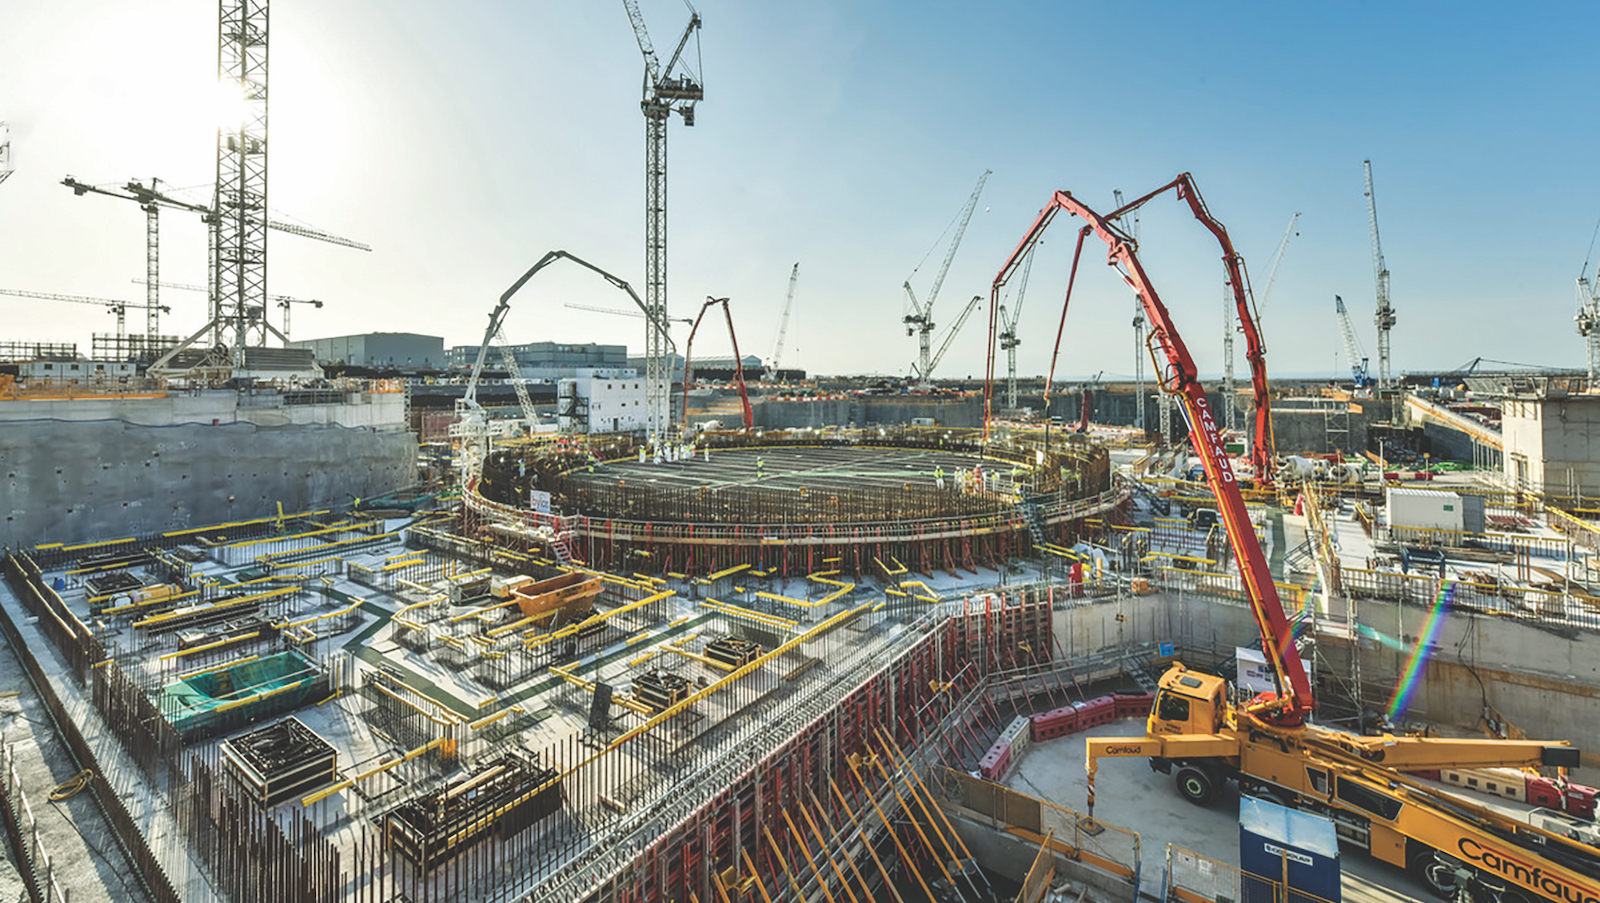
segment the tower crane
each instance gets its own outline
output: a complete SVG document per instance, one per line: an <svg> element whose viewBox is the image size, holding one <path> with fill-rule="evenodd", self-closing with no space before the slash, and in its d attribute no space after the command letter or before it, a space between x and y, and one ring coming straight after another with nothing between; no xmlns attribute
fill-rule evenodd
<svg viewBox="0 0 1600 903"><path fill-rule="evenodd" d="M159 211L164 208L199 214L208 225L218 217L212 207L181 199L161 190L159 179L152 178L148 186L138 181L130 181L121 187L86 184L69 175L60 183L72 189L76 197L92 193L136 202L146 214L146 240L147 262L146 275L142 282L147 288L147 333L153 341L159 332L158 311L169 309L159 306L159 287L174 287L192 290L211 291L205 287L164 283L159 280ZM369 252L369 245L307 226L268 219L266 228ZM282 301L283 296L263 296L268 300Z"/></svg>
<svg viewBox="0 0 1600 903"><path fill-rule="evenodd" d="M1135 351L1134 356L1134 366L1136 402L1134 412L1133 427L1143 437L1145 428L1146 393L1144 368L1147 351L1145 337L1145 319L1142 305L1135 298L1133 322ZM1139 211L1136 207L1127 217L1126 228L1131 239L1137 244L1139 237ZM1165 442L1170 429L1170 404L1163 393L1160 404L1162 416L1162 441ZM1113 192L1116 207L1120 209L1124 203L1123 193L1116 188Z"/></svg>
<svg viewBox="0 0 1600 903"><path fill-rule="evenodd" d="M301 299L282 296L270 296L283 311L283 333L286 340L290 335L290 322L291 306L295 304L306 304L318 309L324 307L324 301L312 299Z"/></svg>
<svg viewBox="0 0 1600 903"><path fill-rule="evenodd" d="M780 326L772 357L772 371L775 376L779 368L784 348L790 316L795 296L798 274L798 262L795 262L791 272L786 299L780 321Z"/></svg>
<svg viewBox="0 0 1600 903"><path fill-rule="evenodd" d="M140 304L117 299L111 299L87 296L9 289L0 289L0 295L32 298L53 301L94 305L105 307L117 316L117 333L119 337L126 335L126 310L131 307L136 309L145 306Z"/></svg>
<svg viewBox="0 0 1600 903"><path fill-rule="evenodd" d="M925 385L934 371L951 346L954 339L970 316L982 300L982 295L975 295L955 321L946 331L937 351L926 365L925 376L923 381Z"/></svg>
<svg viewBox="0 0 1600 903"><path fill-rule="evenodd" d="M695 319L685 346L684 358L683 403L685 428L688 423L688 397L692 381L692 364L691 359L692 343L699 326L707 310L719 304L723 308L732 343L736 382L742 406L742 421L745 430L753 430L753 411L748 395L736 334L731 316L730 298L707 297Z"/></svg>
<svg viewBox="0 0 1600 903"><path fill-rule="evenodd" d="M290 333L290 304L308 304L320 309L324 306L324 302L320 300L304 299L278 294L268 294L267 299L274 302L284 310L283 321L283 334L286 340ZM190 283L180 283L161 281L159 287L191 291L208 291L207 287ZM147 280L137 279L130 280L135 284L147 284Z"/></svg>
<svg viewBox="0 0 1600 903"><path fill-rule="evenodd" d="M902 285L911 310L902 317L908 336L915 334L919 337L919 357L914 367L916 380L924 384L930 379L933 364L930 358L930 347L935 324L932 317L933 307L991 170L984 170L971 195L958 215L958 223L950 245L924 303L916 297L909 280L915 276L915 269Z"/></svg>
<svg viewBox="0 0 1600 903"><path fill-rule="evenodd" d="M0 120L0 183L4 182L14 171L14 167L11 152L9 128L6 122Z"/></svg>
<svg viewBox="0 0 1600 903"><path fill-rule="evenodd" d="M1574 319L1578 333L1586 340L1588 377L1592 388L1600 372L1600 272L1592 285L1588 274L1589 260L1586 258L1577 281L1576 309ZM1596 224L1596 235L1600 235L1600 224ZM1594 243L1592 238L1590 250L1592 255Z"/></svg>
<svg viewBox="0 0 1600 903"><path fill-rule="evenodd" d="M1390 301L1390 275L1382 254L1370 160L1364 160L1365 194L1368 204L1370 232L1376 288L1376 308L1374 320L1377 328L1378 354L1377 386L1381 389L1392 386L1390 331L1396 320Z"/></svg>
<svg viewBox="0 0 1600 903"><path fill-rule="evenodd" d="M148 188L132 180L122 189L90 185L79 182L69 175L61 183L71 188L77 196L93 193L135 201L146 214L146 308L147 312L146 329L148 340L153 343L159 335L159 215L162 204L157 198L165 198L159 191L159 181L153 177ZM198 205L182 205L209 218L211 211ZM179 206L181 202L172 201L172 206Z"/></svg>
<svg viewBox="0 0 1600 903"><path fill-rule="evenodd" d="M1585 339L1587 348L1588 378L1592 383L1597 377L1597 365L1600 365L1600 282L1592 288L1587 278L1580 277L1578 281L1578 305L1574 319L1578 333Z"/></svg>
<svg viewBox="0 0 1600 903"><path fill-rule="evenodd" d="M662 66L651 42L637 0L622 0L644 61L641 109L646 122L645 273L647 435L651 442L661 441L670 429L670 337L666 334L667 306L667 124L672 112L678 112L687 128L694 125L696 103L704 98L703 86L682 55L691 37L696 37L701 26L701 16L691 7L690 20L666 64ZM683 74L674 74L682 63ZM697 66L699 45L696 41Z"/></svg>
<svg viewBox="0 0 1600 903"><path fill-rule="evenodd" d="M1025 297L1034 257L1031 247L1024 262L1019 282L1015 306L1008 315L1007 309L1004 303L1000 304L999 315L1001 329L999 336L1000 347L1007 353L1008 372L1007 395L1007 407L1014 410L1019 406L1016 358L1016 350L1020 343L1017 333L1017 325Z"/></svg>
<svg viewBox="0 0 1600 903"><path fill-rule="evenodd" d="M1368 382L1368 358L1360 349L1346 308L1340 296L1335 295L1336 314L1341 330L1348 360L1351 368L1353 382L1356 388L1365 388Z"/></svg>
<svg viewBox="0 0 1600 903"><path fill-rule="evenodd" d="M638 311L573 303L566 303L562 306L566 308L627 317L638 319L644 319L645 315L642 311ZM672 323L693 324L693 320L689 318L670 318L667 322Z"/></svg>

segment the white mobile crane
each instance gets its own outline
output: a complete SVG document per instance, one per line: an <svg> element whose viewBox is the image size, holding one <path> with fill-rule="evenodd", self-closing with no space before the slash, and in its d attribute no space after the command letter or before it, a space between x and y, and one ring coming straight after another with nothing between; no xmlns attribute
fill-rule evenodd
<svg viewBox="0 0 1600 903"><path fill-rule="evenodd" d="M1346 308L1340 296L1335 295L1336 316L1340 326L1353 381L1356 388L1365 388L1369 382L1368 369L1368 358L1360 348Z"/></svg>
<svg viewBox="0 0 1600 903"><path fill-rule="evenodd" d="M786 298L780 321L780 325L772 356L772 372L775 377L780 366L796 291L799 264L797 261L793 266L789 280Z"/></svg>

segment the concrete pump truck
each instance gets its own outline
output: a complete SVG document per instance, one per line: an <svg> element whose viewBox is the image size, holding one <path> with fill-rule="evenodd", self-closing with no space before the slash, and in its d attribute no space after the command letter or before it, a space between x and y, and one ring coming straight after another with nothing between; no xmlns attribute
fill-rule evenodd
<svg viewBox="0 0 1600 903"><path fill-rule="evenodd" d="M1439 769L1576 767L1579 750L1563 742L1355 735L1310 723L1314 702L1304 666L1193 361L1137 255L1137 242L1119 225L1120 218L1171 189L1217 239L1247 345L1258 404L1253 466L1259 479L1271 474L1270 422L1262 424L1266 391L1264 352L1242 262L1222 224L1211 215L1188 173L1103 217L1067 191L1056 191L994 281L995 295L1058 212L1083 219L1063 309L1063 323L1084 242L1092 233L1108 245L1108 262L1136 294L1151 325L1148 341L1152 357L1159 348L1166 366L1157 366L1162 391L1176 395L1188 420L1190 438L1216 500L1276 688L1238 706L1230 700L1226 680L1175 664L1160 678L1144 736L1087 740L1088 810L1094 811L1094 780L1100 758L1142 757L1157 771L1174 775L1179 794L1195 805L1210 805L1226 782L1234 781L1242 792L1325 815L1334 822L1342 841L1386 862L1411 871L1443 897L1477 886L1502 903L1600 903L1600 849L1465 800L1408 773Z"/></svg>

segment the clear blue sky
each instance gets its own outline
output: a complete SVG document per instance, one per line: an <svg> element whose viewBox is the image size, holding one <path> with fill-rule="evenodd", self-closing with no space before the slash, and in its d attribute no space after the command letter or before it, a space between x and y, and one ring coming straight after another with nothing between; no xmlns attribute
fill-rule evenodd
<svg viewBox="0 0 1600 903"><path fill-rule="evenodd" d="M705 97L693 129L674 121L670 137L671 309L688 317L707 294L732 296L745 352L770 355L791 264L802 264L786 362L815 371L904 373L916 349L901 327L901 284L938 238L985 167L995 171L934 312L942 325L987 284L1052 190L1063 187L1108 209L1114 187L1136 195L1189 170L1248 260L1258 294L1291 213L1303 214L1263 313L1272 371L1329 373L1342 357L1331 297L1343 294L1367 351L1373 351L1373 277L1360 161L1373 159L1385 255L1392 271L1397 369L1447 368L1477 357L1579 367L1584 351L1572 323L1574 286L1600 210L1593 66L1582 43L1600 24L1594 4L847 3L701 3ZM642 286L643 123L637 108L642 63L620 2L275 1L272 8L270 205L284 216L371 243L369 254L272 233L269 291L326 300L327 308L295 310L296 337L388 330L443 334L448 344L475 343L498 293L546 250L563 247ZM0 0L0 118L11 121L16 174L0 188L0 287L139 298L144 216L132 203L74 195L56 182L69 173L94 184L157 176L176 186L201 186L213 173L216 4L199 0ZM1144 216L1142 255L1205 372L1221 369L1222 286L1213 244L1171 199ZM643 343L639 321L569 310L563 302L621 307L623 295L576 269L550 271L523 291L506 326L510 339ZM1062 373L1132 373L1131 297L1092 248L1068 322ZM1021 371L1044 372L1066 277L1072 230L1061 220L1036 267L1022 320ZM7 339L87 339L113 320L92 308L1 298ZM165 215L163 278L203 282L205 236L197 219ZM946 376L982 372L982 315L974 316L945 361ZM682 2L643 0L657 48L674 44L689 15ZM203 323L203 297L169 290L168 331L187 333ZM942 248L912 282L925 293ZM712 337L702 353L727 353L726 338Z"/></svg>

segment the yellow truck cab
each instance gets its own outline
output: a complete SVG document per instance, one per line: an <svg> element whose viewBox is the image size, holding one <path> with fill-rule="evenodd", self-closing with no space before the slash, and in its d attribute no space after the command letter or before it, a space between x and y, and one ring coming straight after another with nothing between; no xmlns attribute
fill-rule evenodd
<svg viewBox="0 0 1600 903"><path fill-rule="evenodd" d="M1222 729L1227 705L1225 680L1220 677L1190 671L1175 663L1158 682L1158 693L1147 722L1147 736L1182 734L1212 734Z"/></svg>

